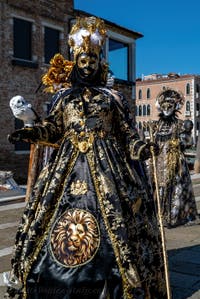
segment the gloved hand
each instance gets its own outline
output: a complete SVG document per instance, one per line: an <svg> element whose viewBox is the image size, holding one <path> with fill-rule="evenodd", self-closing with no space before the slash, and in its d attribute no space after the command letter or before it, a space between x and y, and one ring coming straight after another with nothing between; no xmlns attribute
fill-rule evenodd
<svg viewBox="0 0 200 299"><path fill-rule="evenodd" d="M159 155L160 148L159 148L158 144L153 142L148 142L150 143L146 143L146 144L143 148L140 154L140 159L144 161L145 160L149 159L152 155L152 150L155 156Z"/></svg>
<svg viewBox="0 0 200 299"><path fill-rule="evenodd" d="M22 141L29 141L27 142L33 141L33 142L37 139L36 136L36 132L34 128L25 128L17 130L9 135L8 136L7 138L9 142L14 144L15 142Z"/></svg>

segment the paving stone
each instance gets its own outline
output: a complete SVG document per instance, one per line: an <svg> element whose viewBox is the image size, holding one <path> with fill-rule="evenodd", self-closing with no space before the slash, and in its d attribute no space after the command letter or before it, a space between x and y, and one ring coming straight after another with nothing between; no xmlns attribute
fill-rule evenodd
<svg viewBox="0 0 200 299"><path fill-rule="evenodd" d="M200 290L196 292L190 297L187 299L200 299Z"/></svg>
<svg viewBox="0 0 200 299"><path fill-rule="evenodd" d="M15 238L17 227L13 227L5 229L2 231L1 229L1 234L0 249L8 247L14 245Z"/></svg>
<svg viewBox="0 0 200 299"><path fill-rule="evenodd" d="M11 260L12 254L11 254L4 256L0 258L0 273L2 273L6 271L10 271L11 269ZM0 298L1 299L1 296Z"/></svg>
<svg viewBox="0 0 200 299"><path fill-rule="evenodd" d="M5 291L6 293L6 287L1 286L0 289L0 299L3 299L4 297Z"/></svg>
<svg viewBox="0 0 200 299"><path fill-rule="evenodd" d="M6 211L6 216L5 218L5 213L0 213L0 221L1 225L3 223L7 223L11 222L20 221L20 219L22 215L24 208L19 208L21 209L14 209Z"/></svg>

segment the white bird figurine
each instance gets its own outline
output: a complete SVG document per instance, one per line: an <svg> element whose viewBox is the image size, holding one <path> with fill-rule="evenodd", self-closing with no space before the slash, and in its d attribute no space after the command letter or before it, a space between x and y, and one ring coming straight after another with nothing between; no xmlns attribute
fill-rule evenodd
<svg viewBox="0 0 200 299"><path fill-rule="evenodd" d="M13 114L15 117L23 121L24 123L24 127L31 127L33 126L35 122L39 121L40 118L39 117L35 110L33 109L31 104L26 101L22 96L18 95L13 97L12 97L9 104Z"/></svg>

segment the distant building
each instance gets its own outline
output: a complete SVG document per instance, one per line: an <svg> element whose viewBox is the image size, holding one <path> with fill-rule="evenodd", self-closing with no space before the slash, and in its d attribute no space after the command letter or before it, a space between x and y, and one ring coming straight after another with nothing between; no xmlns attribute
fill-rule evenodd
<svg viewBox="0 0 200 299"><path fill-rule="evenodd" d="M1 129L0 140L0 170L13 171L15 180L20 183L26 183L29 160L29 145L24 143L10 144L7 140L7 135L24 125L14 118L9 107L9 102L12 97L19 94L32 104L35 109L42 117L45 116L46 107L51 96L50 94L44 94L41 85L41 77L45 72L49 66L49 60L58 52L62 54L66 59L70 59L70 54L67 42L67 37L76 16L89 16L86 12L75 10L73 0L42 0L34 1L26 0L22 1L16 0L0 0L0 60L1 64L0 81L0 100L1 112L0 125ZM135 97L135 56L136 40L144 35L105 20L108 31L108 37L105 44L104 54L109 63L114 74L116 87L123 91L129 100L133 110Z"/></svg>
<svg viewBox="0 0 200 299"><path fill-rule="evenodd" d="M139 129L143 129L143 123L149 120L154 120L158 119L158 111L155 105L157 96L159 92L169 87L181 92L185 98L185 103L180 111L179 118L182 119L188 119L192 120L194 125L193 132L193 138L195 145L197 142L200 126L200 75L182 75L174 73L170 73L166 75L156 74L148 75L141 78L136 79L136 121Z"/></svg>

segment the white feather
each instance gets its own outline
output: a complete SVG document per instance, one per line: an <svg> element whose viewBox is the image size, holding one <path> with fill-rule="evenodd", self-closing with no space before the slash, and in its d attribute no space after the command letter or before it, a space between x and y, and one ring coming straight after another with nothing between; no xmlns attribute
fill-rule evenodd
<svg viewBox="0 0 200 299"><path fill-rule="evenodd" d="M103 39L101 35L100 34L96 28L96 31L94 33L90 34L91 33L87 30L82 28L80 30L75 33L71 35L69 35L69 38L72 38L74 41L75 45L79 47L82 46L83 42L83 37L88 36L90 36L90 39L93 44L97 45L101 45Z"/></svg>

